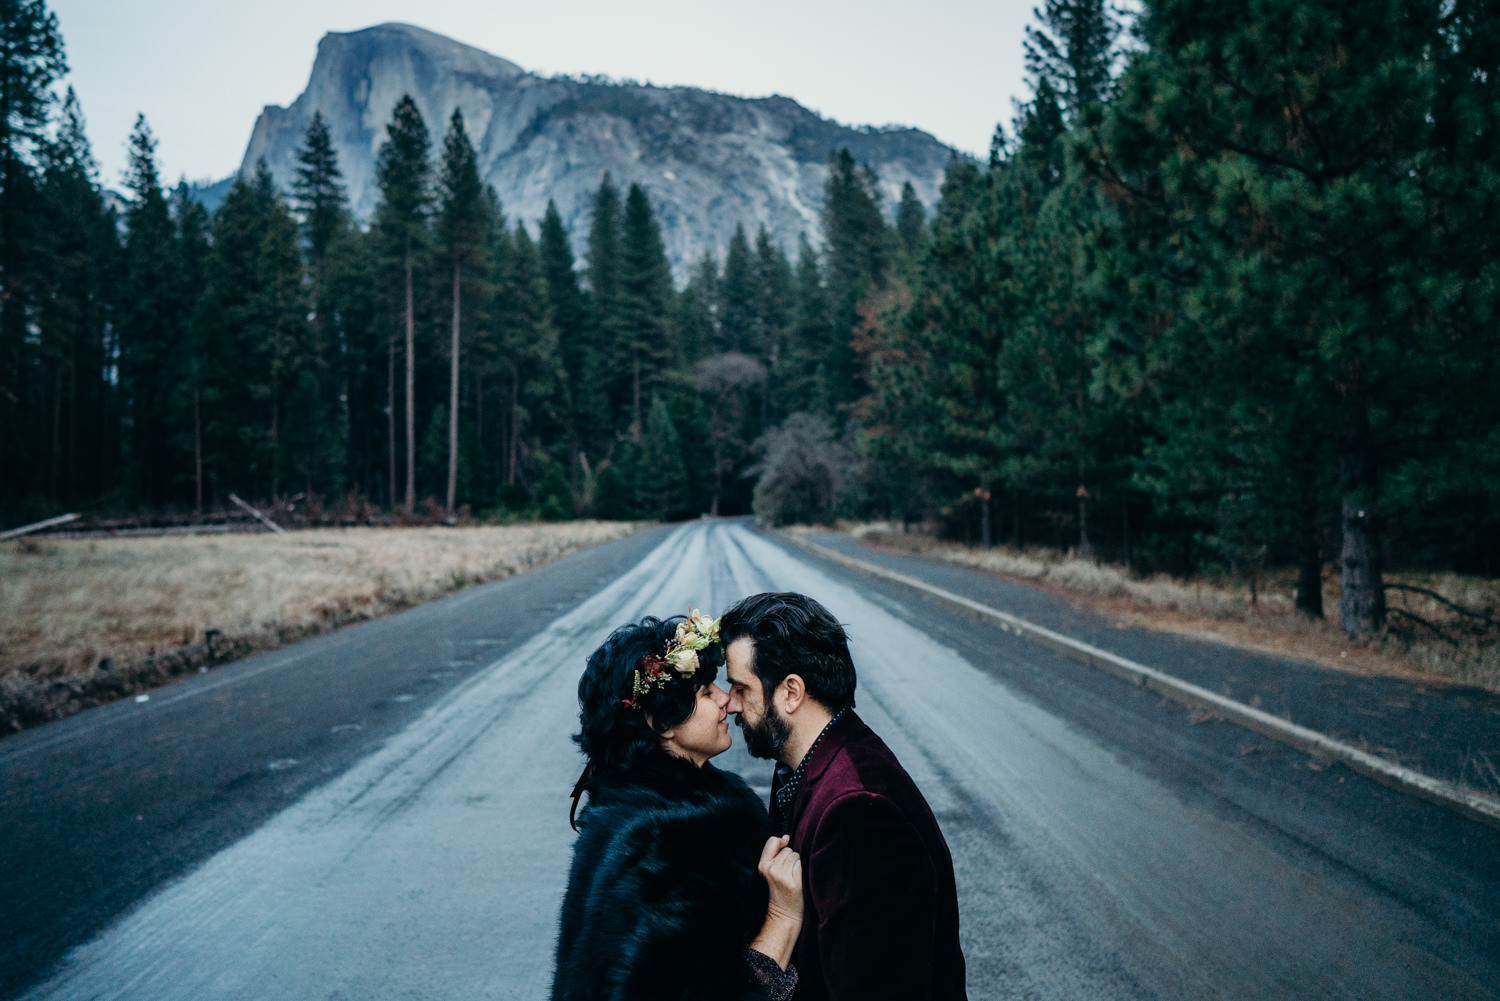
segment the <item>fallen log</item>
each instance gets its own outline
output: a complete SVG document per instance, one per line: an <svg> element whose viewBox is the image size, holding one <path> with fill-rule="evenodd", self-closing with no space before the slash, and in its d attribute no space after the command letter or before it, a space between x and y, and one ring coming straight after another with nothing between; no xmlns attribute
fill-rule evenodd
<svg viewBox="0 0 1500 1001"><path fill-rule="evenodd" d="M264 514L241 499L235 493L229 493L229 499L238 506L249 513L275 533L283 536L287 534L281 527Z"/></svg>
<svg viewBox="0 0 1500 1001"><path fill-rule="evenodd" d="M80 517L80 513L70 513L8 530L0 533L0 541L11 539L76 520Z"/></svg>

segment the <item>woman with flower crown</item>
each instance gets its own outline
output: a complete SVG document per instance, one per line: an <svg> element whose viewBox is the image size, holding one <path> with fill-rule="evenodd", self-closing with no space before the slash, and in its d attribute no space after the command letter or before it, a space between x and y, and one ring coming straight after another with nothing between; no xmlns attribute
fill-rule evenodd
<svg viewBox="0 0 1500 1001"><path fill-rule="evenodd" d="M714 683L723 655L717 621L694 612L664 621L651 617L617 628L591 656L579 684L581 731L575 736L588 762L574 790L570 819L579 833L561 913L553 1001L660 1001L786 1001L797 981L789 959L802 922L801 862L783 838L772 837L766 808L740 777L715 768L708 760L730 747L726 692ZM588 792L587 806L578 812L579 799Z"/></svg>

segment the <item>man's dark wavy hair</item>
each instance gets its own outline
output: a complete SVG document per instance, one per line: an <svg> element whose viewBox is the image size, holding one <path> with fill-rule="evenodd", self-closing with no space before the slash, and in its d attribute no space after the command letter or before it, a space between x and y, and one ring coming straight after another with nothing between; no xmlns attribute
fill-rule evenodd
<svg viewBox="0 0 1500 1001"><path fill-rule="evenodd" d="M662 752L660 734L682 723L691 715L699 689L715 682L722 657L722 647L712 645L699 652L699 668L691 678L680 680L636 697L637 707L626 707L621 701L632 696L633 677L647 655L662 655L684 617L679 615L664 620L649 616L619 627L590 656L578 686L581 731L573 736L589 761L574 791L572 819L581 795L597 775L606 770L628 770L649 754Z"/></svg>
<svg viewBox="0 0 1500 1001"><path fill-rule="evenodd" d="M801 675L808 695L833 713L854 705L857 678L844 628L821 603L799 592L760 593L743 599L723 614L720 623L720 638L725 647L745 635L754 641L753 669L767 698L789 674Z"/></svg>

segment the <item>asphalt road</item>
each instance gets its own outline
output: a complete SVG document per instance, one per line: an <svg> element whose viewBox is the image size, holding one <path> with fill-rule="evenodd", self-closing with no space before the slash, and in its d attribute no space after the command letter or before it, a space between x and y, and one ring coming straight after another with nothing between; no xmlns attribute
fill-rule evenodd
<svg viewBox="0 0 1500 1001"><path fill-rule="evenodd" d="M597 548L534 573L198 677L154 694L0 742L0 804L4 810L0 959L6 994L34 998L545 998L556 918L571 844L566 797L581 764L573 747L576 678L586 655L615 623L699 605L716 611L747 592L791 588L817 595L849 626L860 677L858 711L888 742L929 797L956 857L971 998L1500 998L1500 833L1179 708L897 587L808 559L736 522L698 523ZM737 746L721 759L764 791L769 770Z"/></svg>

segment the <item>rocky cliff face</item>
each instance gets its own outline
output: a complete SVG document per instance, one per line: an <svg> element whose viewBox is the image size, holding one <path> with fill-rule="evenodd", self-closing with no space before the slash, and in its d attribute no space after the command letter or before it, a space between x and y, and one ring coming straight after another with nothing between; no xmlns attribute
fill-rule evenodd
<svg viewBox="0 0 1500 1001"><path fill-rule="evenodd" d="M621 192L638 182L651 198L674 270L680 279L706 250L721 258L737 222L752 236L762 223L791 255L803 231L816 242L829 151L843 146L878 173L887 209L892 211L906 181L928 207L935 205L950 149L919 130L854 130L820 118L786 97L748 100L690 88L669 88L538 77L503 59L410 25L387 24L322 38L307 88L289 108L267 106L258 119L241 168L249 171L262 157L281 186L290 188L298 148L314 111L320 111L329 124L355 215L367 219L378 197L374 165L394 104L407 92L416 100L437 151L454 107L462 112L484 178L497 189L508 218L534 227L552 198L581 253L594 193L608 170Z"/></svg>

